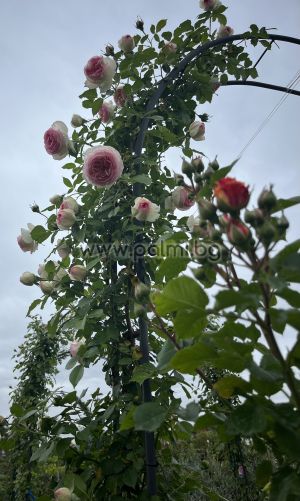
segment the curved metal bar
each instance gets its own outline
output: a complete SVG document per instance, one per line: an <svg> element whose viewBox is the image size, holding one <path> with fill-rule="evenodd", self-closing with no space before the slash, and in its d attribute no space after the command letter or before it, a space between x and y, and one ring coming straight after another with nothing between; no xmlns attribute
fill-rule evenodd
<svg viewBox="0 0 300 501"><path fill-rule="evenodd" d="M202 54L215 47L221 46L236 41L247 40L257 37L246 36L243 34L238 34L208 42L194 49L167 75L159 82L157 87L147 103L146 110L146 114L154 109L167 86L170 83L180 76L190 62L199 58ZM145 432L145 445L146 467L148 492L151 497L157 494L156 480L156 462L154 433ZM141 316L139 320L140 336L140 344L143 357L140 363L145 363L149 361L148 329L146 320ZM139 158L142 152L144 141L150 118L145 116L142 120L139 132L135 141L134 152L135 157ZM281 35L273 35L269 34L268 40L285 42L300 45L300 39ZM145 281L145 265L144 258L139 258L136 263L136 272L139 279L143 282ZM143 397L145 402L150 402L152 398L151 394L150 379L143 382ZM135 183L133 187L133 193L136 197L141 195L143 190L143 184L139 183ZM244 81L242 84L247 85L253 85L253 82ZM268 88L268 84L262 84L257 86ZM138 175L140 165L138 164L136 170ZM230 84L237 85L242 82Z"/></svg>
<svg viewBox="0 0 300 501"><path fill-rule="evenodd" d="M221 87L226 86L236 86L240 85L258 87L282 92L293 95L300 96L300 91L295 90L281 86L266 83L262 82L243 80L231 80L226 83L222 84L220 84Z"/></svg>

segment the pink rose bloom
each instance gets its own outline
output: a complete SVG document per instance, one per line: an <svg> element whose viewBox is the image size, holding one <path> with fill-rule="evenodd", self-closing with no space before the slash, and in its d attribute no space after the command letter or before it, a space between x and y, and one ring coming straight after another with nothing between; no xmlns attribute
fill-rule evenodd
<svg viewBox="0 0 300 501"><path fill-rule="evenodd" d="M118 107L123 107L125 104L128 98L128 97L125 92L123 86L119 86L116 90L113 97L115 102Z"/></svg>
<svg viewBox="0 0 300 501"><path fill-rule="evenodd" d="M133 37L130 35L125 35L121 37L122 38L118 41L118 45L121 50L126 53L126 52L130 52L134 49L135 45L135 43Z"/></svg>
<svg viewBox="0 0 300 501"><path fill-rule="evenodd" d="M221 38L228 37L234 34L234 29L229 26L220 25L219 29L217 33L217 38Z"/></svg>
<svg viewBox="0 0 300 501"><path fill-rule="evenodd" d="M195 203L193 199L189 198L189 197L192 192L192 190L184 186L178 186L173 192L171 196L172 201L173 205L176 209L184 211L187 210L192 207Z"/></svg>
<svg viewBox="0 0 300 501"><path fill-rule="evenodd" d="M17 241L19 246L23 252L30 252L32 253L36 251L38 247L38 243L33 240L31 236L31 232L34 228L34 225L33 225L29 223L28 225L27 223L28 229L21 228L21 234L17 237Z"/></svg>
<svg viewBox="0 0 300 501"><path fill-rule="evenodd" d="M83 177L88 183L99 187L109 187L117 181L121 175L124 167L122 159L119 152L115 148L108 146L97 146L88 149L85 154L83 169Z"/></svg>
<svg viewBox="0 0 300 501"><path fill-rule="evenodd" d="M64 198L60 206L60 209L69 209L73 210L75 214L77 214L79 209L79 206L74 198L70 196L71 197L64 197Z"/></svg>
<svg viewBox="0 0 300 501"><path fill-rule="evenodd" d="M84 68L84 72L87 79L85 85L89 88L95 88L99 87L102 92L106 91L111 87L112 83L116 70L116 62L111 58L103 56L95 56L90 58Z"/></svg>
<svg viewBox="0 0 300 501"><path fill-rule="evenodd" d="M52 155L53 159L60 160L66 157L68 153L68 146L69 142L68 137L68 128L64 123L60 121L55 121L52 125L44 134L44 145L46 150L48 154Z"/></svg>
<svg viewBox="0 0 300 501"><path fill-rule="evenodd" d="M200 0L199 5L201 6L199 7L203 9L206 11L213 10L220 6L221 4L220 0Z"/></svg>
<svg viewBox="0 0 300 501"><path fill-rule="evenodd" d="M82 281L86 278L87 272L87 270L85 266L81 265L74 265L70 267L69 271L69 275L72 280L77 281Z"/></svg>
<svg viewBox="0 0 300 501"><path fill-rule="evenodd" d="M201 141L205 139L205 124L201 121L195 121L190 125L189 129L189 133L192 139L193 139L196 141Z"/></svg>
<svg viewBox="0 0 300 501"><path fill-rule="evenodd" d="M114 117L114 105L112 101L106 101L108 102L103 102L103 103L99 111L99 116L102 122L105 123L109 123Z"/></svg>
<svg viewBox="0 0 300 501"><path fill-rule="evenodd" d="M72 493L71 492L68 488L62 487L54 491L55 501L71 501L72 497Z"/></svg>
<svg viewBox="0 0 300 501"><path fill-rule="evenodd" d="M74 340L74 341L70 343L70 348L69 348L71 356L74 358L76 357L78 352L81 345L83 345L83 342L81 341Z"/></svg>
<svg viewBox="0 0 300 501"><path fill-rule="evenodd" d="M153 222L159 217L159 213L160 209L159 206L155 204L146 198L142 197L136 197L134 206L131 208L132 216L141 221L146 221Z"/></svg>
<svg viewBox="0 0 300 501"><path fill-rule="evenodd" d="M67 209L60 208L57 214L57 217L56 222L59 229L64 230L68 229L75 223L76 219L75 213L72 209L66 208Z"/></svg>

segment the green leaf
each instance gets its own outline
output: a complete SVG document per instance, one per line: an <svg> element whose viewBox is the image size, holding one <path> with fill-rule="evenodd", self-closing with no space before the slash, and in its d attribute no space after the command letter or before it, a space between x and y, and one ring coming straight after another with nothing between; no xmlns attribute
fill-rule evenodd
<svg viewBox="0 0 300 501"><path fill-rule="evenodd" d="M156 26L156 33L157 33L163 29L166 25L167 23L167 19L163 19L159 21Z"/></svg>
<svg viewBox="0 0 300 501"><path fill-rule="evenodd" d="M46 230L43 226L39 225L36 225L31 232L31 236L33 240L39 243L41 243L45 241L51 234L51 232Z"/></svg>
<svg viewBox="0 0 300 501"><path fill-rule="evenodd" d="M261 405L253 399L247 401L236 409L232 413L226 424L226 428L229 434L236 435L241 435L250 436L253 434L262 432L266 429L267 423L267 408Z"/></svg>
<svg viewBox="0 0 300 501"><path fill-rule="evenodd" d="M132 377L131 376L131 381L136 382L141 385L146 379L150 379L155 374L156 370L156 369L153 364L149 363L142 364L138 366L134 369Z"/></svg>
<svg viewBox="0 0 300 501"><path fill-rule="evenodd" d="M160 352L158 353L157 358L158 363L157 368L158 370L162 370L167 368L171 359L175 355L176 351L176 350L173 343L169 340L167 340L164 344Z"/></svg>
<svg viewBox="0 0 300 501"><path fill-rule="evenodd" d="M134 414L134 421L136 430L152 432L156 431L158 429L165 419L168 411L157 402L149 402L140 405L136 410Z"/></svg>
<svg viewBox="0 0 300 501"><path fill-rule="evenodd" d="M65 367L66 370L69 370L73 368L77 363L77 359L75 358L70 358Z"/></svg>
<svg viewBox="0 0 300 501"><path fill-rule="evenodd" d="M144 174L141 174L134 176L130 178L130 182L134 184L134 183L138 183L143 184L147 186L150 186L152 182L152 180L148 175Z"/></svg>
<svg viewBox="0 0 300 501"><path fill-rule="evenodd" d="M63 178L63 182L65 185L66 186L69 188L72 188L73 187L72 183L68 178L64 177Z"/></svg>
<svg viewBox="0 0 300 501"><path fill-rule="evenodd" d="M182 309L186 310L189 309L193 309L202 314L203 310L208 303L208 299L206 294L196 282L196 281L189 277L185 276L171 280L166 286L161 293L155 296L154 301L156 305L158 314L162 315Z"/></svg>
<svg viewBox="0 0 300 501"><path fill-rule="evenodd" d="M79 382L82 378L84 373L84 367L81 365L77 365L71 372L69 376L69 379L74 388L76 387Z"/></svg>
<svg viewBox="0 0 300 501"><path fill-rule="evenodd" d="M175 331L177 336L182 339L186 339L194 337L200 335L203 331L207 324L207 315L204 313L200 314L198 310L179 310L174 321L174 325Z"/></svg>
<svg viewBox="0 0 300 501"><path fill-rule="evenodd" d="M259 487L262 488L268 483L272 474L272 465L271 461L265 460L264 460L257 465L255 475L256 473L256 481Z"/></svg>
<svg viewBox="0 0 300 501"><path fill-rule="evenodd" d="M297 291L287 288L285 288L276 293L276 295L282 298L288 302L292 307L299 308L300 306L300 293Z"/></svg>
<svg viewBox="0 0 300 501"><path fill-rule="evenodd" d="M15 403L14 402L10 408L10 411L13 416L20 417L24 415L24 410L19 404Z"/></svg>
<svg viewBox="0 0 300 501"><path fill-rule="evenodd" d="M41 303L41 299L37 299L33 301L29 307L26 315L27 317L31 315L29 314Z"/></svg>
<svg viewBox="0 0 300 501"><path fill-rule="evenodd" d="M195 374L197 368L201 367L201 364L215 358L217 355L213 348L203 343L198 343L194 345L184 348L177 352L170 362L170 366L179 371L188 374Z"/></svg>
<svg viewBox="0 0 300 501"><path fill-rule="evenodd" d="M228 290L220 291L216 296L216 301L215 308L218 310L225 309L229 307L235 307L240 310L244 310L248 308L252 308L257 309L260 303L260 298L257 294L250 292L246 289L241 288L239 291L233 290Z"/></svg>
<svg viewBox="0 0 300 501"><path fill-rule="evenodd" d="M300 204L300 196L296 196L288 199L278 199L275 207L272 211L272 213L275 213L291 207L295 205Z"/></svg>
<svg viewBox="0 0 300 501"><path fill-rule="evenodd" d="M182 419L188 421L195 421L198 419L200 411L200 405L195 402L191 402L187 404L186 408L179 408L177 412L178 416Z"/></svg>
<svg viewBox="0 0 300 501"><path fill-rule="evenodd" d="M242 393L248 391L251 387L248 382L237 376L232 374L224 377L216 382L213 386L220 396L227 399L231 397L235 392L235 390L242 390Z"/></svg>

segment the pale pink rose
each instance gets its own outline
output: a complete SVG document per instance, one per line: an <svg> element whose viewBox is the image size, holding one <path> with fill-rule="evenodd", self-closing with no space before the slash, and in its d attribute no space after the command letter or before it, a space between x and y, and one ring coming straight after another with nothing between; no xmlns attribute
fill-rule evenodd
<svg viewBox="0 0 300 501"><path fill-rule="evenodd" d="M160 210L159 206L155 204L146 198L142 197L136 197L134 206L131 208L132 216L141 221L147 221L152 222L158 219Z"/></svg>
<svg viewBox="0 0 300 501"><path fill-rule="evenodd" d="M165 43L163 50L167 55L171 55L176 53L177 49L177 45L175 43L171 42L166 42L168 43Z"/></svg>
<svg viewBox="0 0 300 501"><path fill-rule="evenodd" d="M63 487L58 489L54 491L55 501L71 501L72 497L72 493L71 492L68 488Z"/></svg>
<svg viewBox="0 0 300 501"><path fill-rule="evenodd" d="M47 279L48 278L48 274L45 269L45 264L40 264L38 267L38 272L39 276L43 279Z"/></svg>
<svg viewBox="0 0 300 501"><path fill-rule="evenodd" d="M77 128L82 126L86 121L84 118L77 114L73 114L71 121L71 124L73 128Z"/></svg>
<svg viewBox="0 0 300 501"><path fill-rule="evenodd" d="M72 357L74 358L76 357L80 347L81 345L82 347L83 343L84 342L75 340L74 341L70 343L70 347L69 350Z"/></svg>
<svg viewBox="0 0 300 501"><path fill-rule="evenodd" d="M64 259L69 256L69 255L71 251L69 247L64 240L58 239L57 244L57 252L61 259Z"/></svg>
<svg viewBox="0 0 300 501"><path fill-rule="evenodd" d="M70 267L69 271L69 275L72 280L77 281L84 281L86 277L87 273L87 270L85 266L81 265L74 265Z"/></svg>
<svg viewBox="0 0 300 501"><path fill-rule="evenodd" d="M109 123L114 117L114 105L112 101L106 101L108 102L103 102L101 107L99 111L99 116L102 122L105 123Z"/></svg>
<svg viewBox="0 0 300 501"><path fill-rule="evenodd" d="M69 149L68 128L64 123L60 121L55 121L52 125L44 134L44 145L46 150L48 154L52 155L53 159L60 160L67 156Z"/></svg>
<svg viewBox="0 0 300 501"><path fill-rule="evenodd" d="M116 62L111 58L103 56L95 56L91 57L84 68L84 72L87 79L85 85L89 88L95 88L99 87L102 92L106 91L111 87L114 75L116 71Z"/></svg>
<svg viewBox="0 0 300 501"><path fill-rule="evenodd" d="M200 221L200 220L199 216L194 217L196 216L191 215L187 220L187 225L190 231L190 232L195 233L197 232L199 227Z"/></svg>
<svg viewBox="0 0 300 501"><path fill-rule="evenodd" d="M221 38L228 37L234 34L234 30L230 26L220 25L219 29L217 33L217 38Z"/></svg>
<svg viewBox="0 0 300 501"><path fill-rule="evenodd" d="M20 281L23 285L30 286L34 285L36 281L36 277L33 273L29 272L24 272L20 277Z"/></svg>
<svg viewBox="0 0 300 501"><path fill-rule="evenodd" d="M117 107L123 107L125 104L128 98L128 97L125 92L123 86L119 86L116 90L113 97Z"/></svg>
<svg viewBox="0 0 300 501"><path fill-rule="evenodd" d="M86 151L84 160L83 171L83 176L88 183L100 187L109 187L117 181L121 175L124 167L122 159L119 152L115 148L108 146L97 146L91 148Z"/></svg>
<svg viewBox="0 0 300 501"><path fill-rule="evenodd" d="M75 212L71 209L65 208L67 209L62 209L60 208L57 214L57 217L56 222L59 229L63 230L68 229L75 223L76 219Z"/></svg>
<svg viewBox="0 0 300 501"><path fill-rule="evenodd" d="M196 141L201 141L205 139L205 125L203 122L199 121L195 121L190 125L189 129L189 133L192 139L193 139Z"/></svg>
<svg viewBox="0 0 300 501"><path fill-rule="evenodd" d="M195 202L190 197L192 190L184 186L178 186L173 192L171 196L173 204L176 209L184 211L187 210L193 206Z"/></svg>
<svg viewBox="0 0 300 501"><path fill-rule="evenodd" d="M200 0L199 5L201 6L199 7L203 9L206 11L213 10L220 6L221 4L220 0Z"/></svg>
<svg viewBox="0 0 300 501"><path fill-rule="evenodd" d="M54 291L55 287L55 283L52 281L41 280L40 283L40 287L43 293L48 295L52 293Z"/></svg>
<svg viewBox="0 0 300 501"><path fill-rule="evenodd" d="M33 225L29 223L28 225L27 223L28 229L21 228L21 234L17 237L17 241L19 246L23 252L30 252L32 253L36 251L38 247L38 243L33 240L31 236L31 231L33 230L34 226L35 225Z"/></svg>
<svg viewBox="0 0 300 501"><path fill-rule="evenodd" d="M62 202L60 206L60 209L69 209L73 210L75 214L77 214L79 209L79 206L76 201L73 197L69 196L70 197L64 197Z"/></svg>
<svg viewBox="0 0 300 501"><path fill-rule="evenodd" d="M122 38L118 41L118 45L121 50L126 53L126 52L130 52L134 49L135 45L135 43L133 37L130 35L125 35L121 37Z"/></svg>

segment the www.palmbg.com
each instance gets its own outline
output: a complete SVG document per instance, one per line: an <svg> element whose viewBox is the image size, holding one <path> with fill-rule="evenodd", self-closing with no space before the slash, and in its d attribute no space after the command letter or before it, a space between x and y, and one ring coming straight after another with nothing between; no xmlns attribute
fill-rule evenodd
<svg viewBox="0 0 300 501"><path fill-rule="evenodd" d="M118 260L127 259L134 259L144 257L168 258L167 257L185 258L189 257L196 260L208 260L213 262L217 262L222 260L224 252L224 247L215 242L207 243L197 242L193 242L193 244L184 244L162 242L154 244L152 243L147 244L143 243L129 244L97 243L89 244L82 252L83 258L100 256L98 257L101 258L113 257Z"/></svg>

